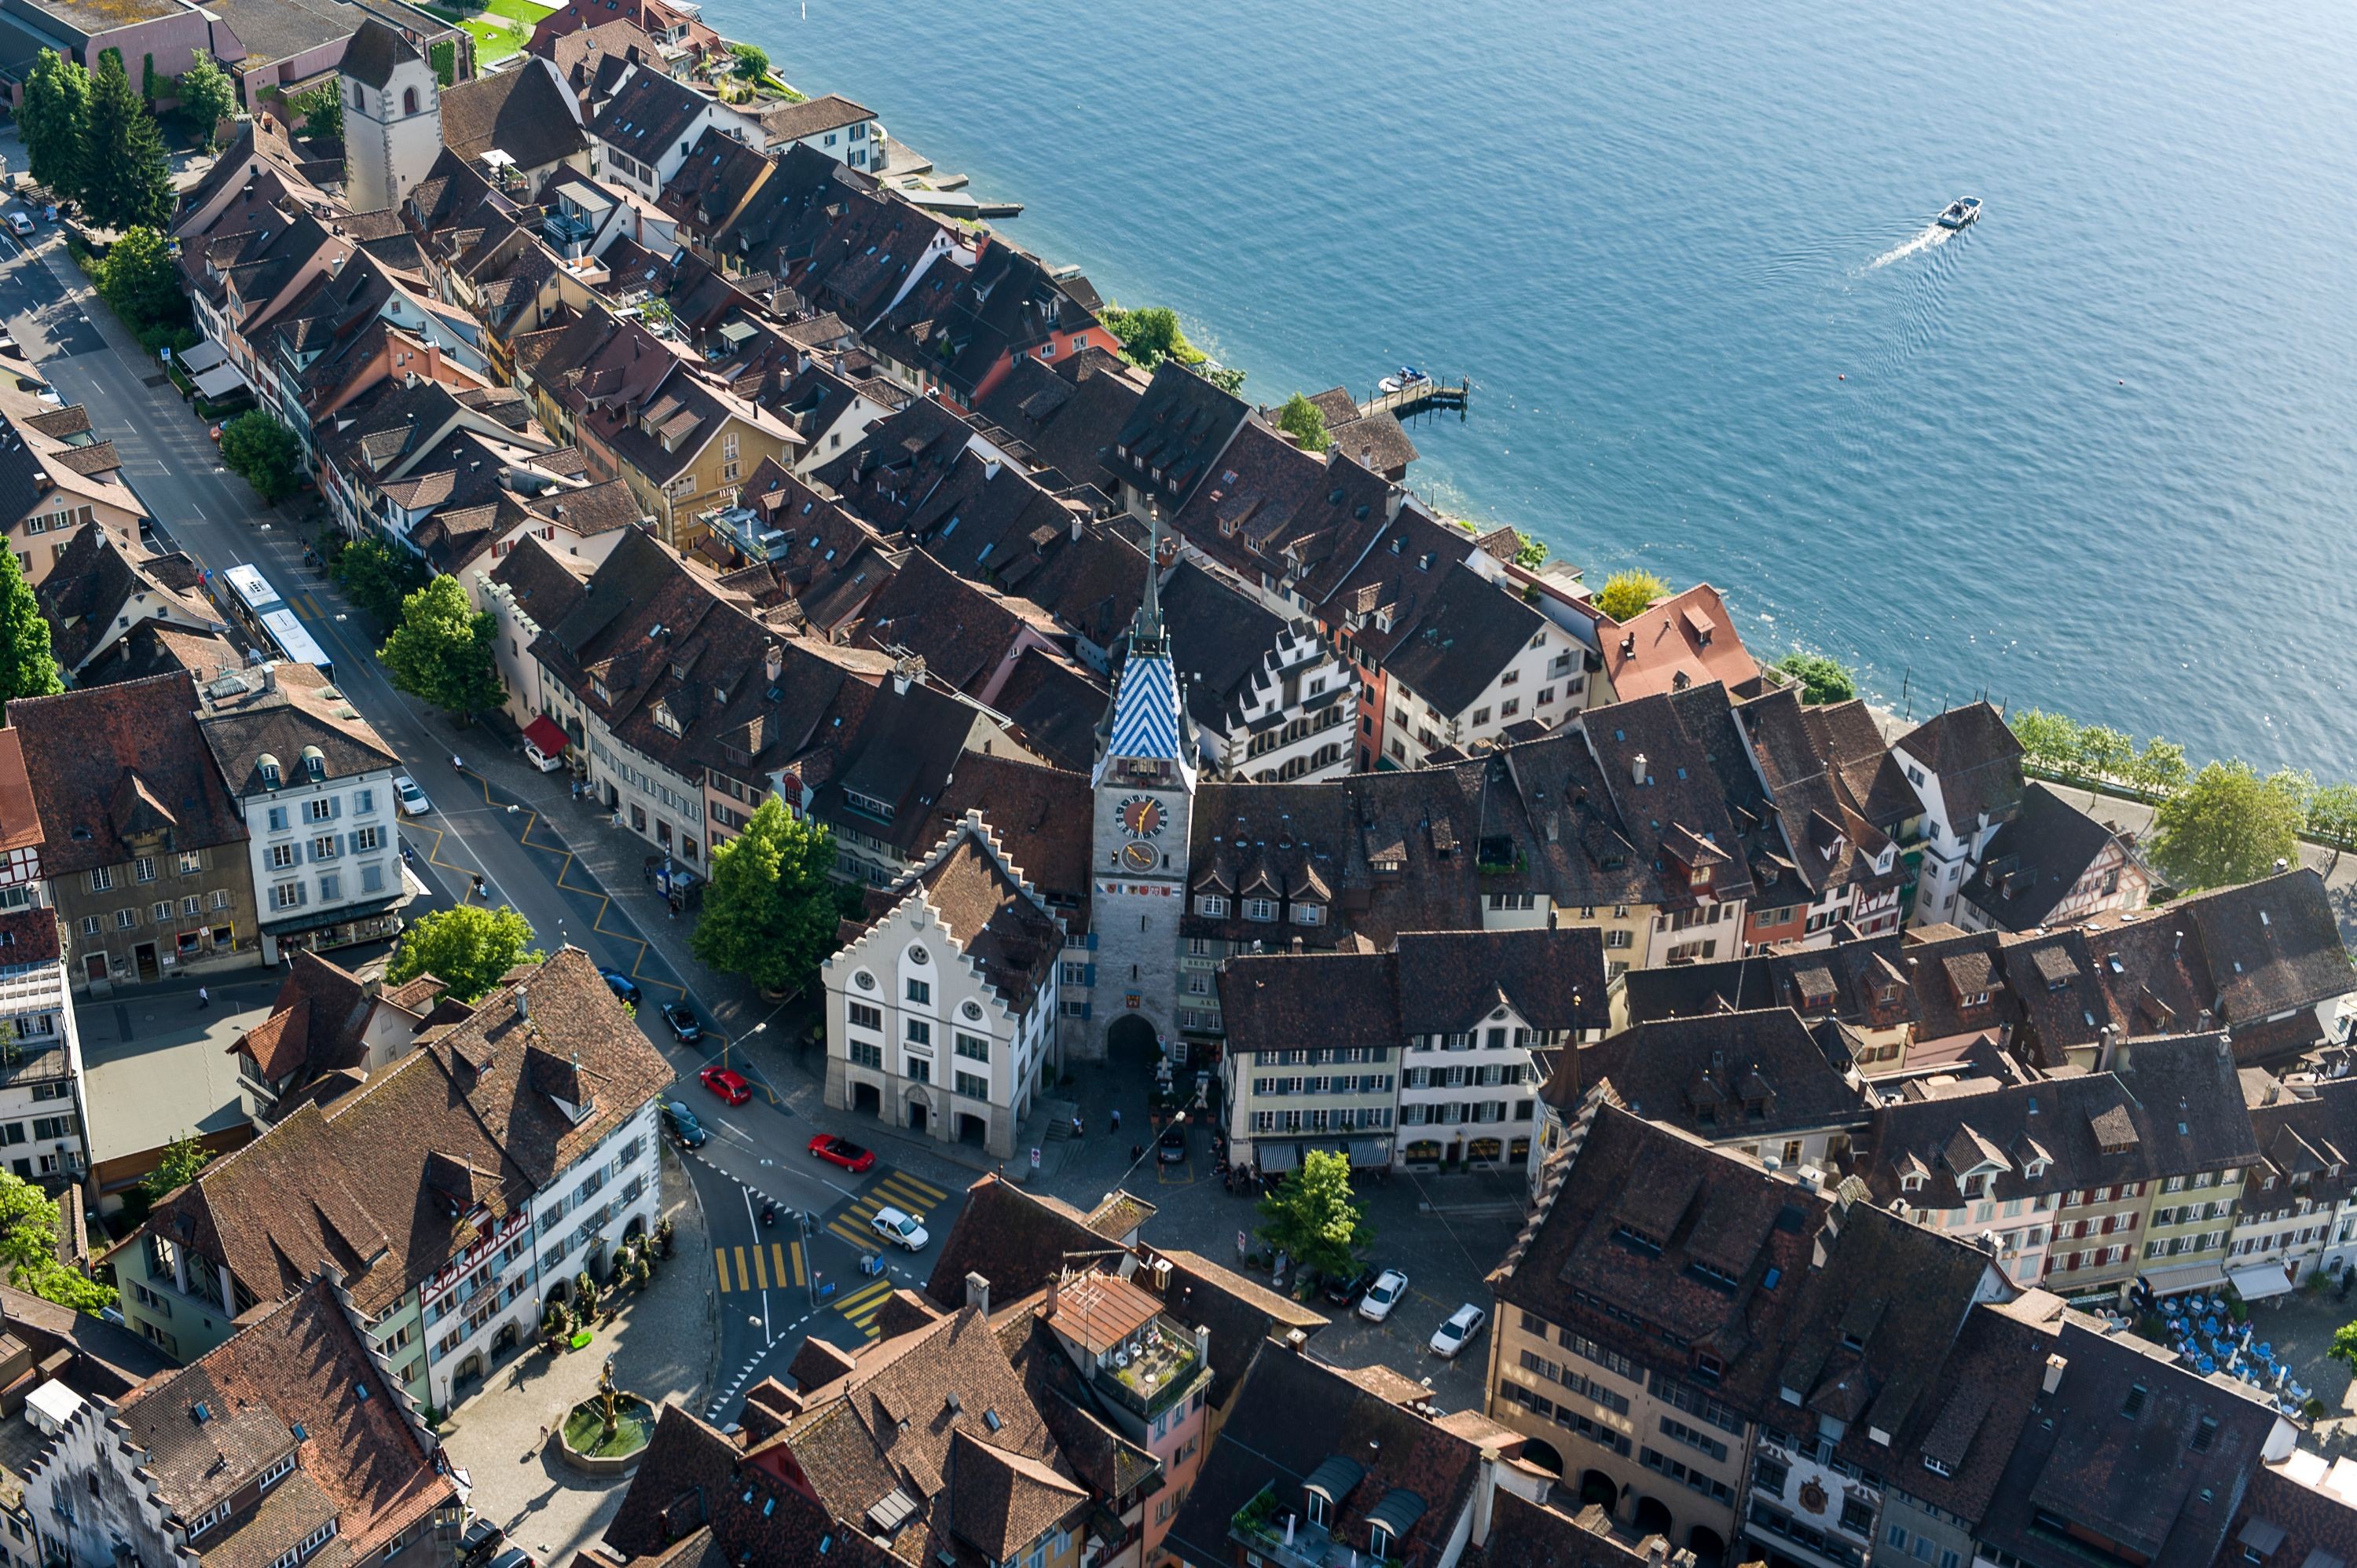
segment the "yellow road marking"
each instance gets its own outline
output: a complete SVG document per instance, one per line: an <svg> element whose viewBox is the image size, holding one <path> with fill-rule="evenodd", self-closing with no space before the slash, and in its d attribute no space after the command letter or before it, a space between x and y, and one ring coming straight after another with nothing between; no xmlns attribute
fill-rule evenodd
<svg viewBox="0 0 2357 1568"><path fill-rule="evenodd" d="M753 1258L756 1268L759 1288L766 1292L770 1287L770 1276L767 1255L757 1242L753 1249Z"/></svg>
<svg viewBox="0 0 2357 1568"><path fill-rule="evenodd" d="M922 1184L910 1180L904 1182L896 1176L879 1184L879 1188L899 1206L919 1210L926 1209L945 1196L936 1189L928 1188Z"/></svg>
<svg viewBox="0 0 2357 1568"><path fill-rule="evenodd" d="M867 1328L894 1287L888 1279L862 1289L840 1302L838 1309L847 1320L863 1328Z"/></svg>
<svg viewBox="0 0 2357 1568"><path fill-rule="evenodd" d="M722 1249L716 1249L715 1255L720 1292L725 1293L729 1291L727 1262L726 1251Z"/></svg>
<svg viewBox="0 0 2357 1568"><path fill-rule="evenodd" d="M749 1289L744 1249L740 1246L732 1249L737 1272L738 1290Z"/></svg>
<svg viewBox="0 0 2357 1568"><path fill-rule="evenodd" d="M948 1196L944 1190L900 1171L894 1171L882 1185L890 1186L897 1184L901 1189L917 1195L921 1202L937 1204Z"/></svg>
<svg viewBox="0 0 2357 1568"><path fill-rule="evenodd" d="M826 1226L830 1231L866 1251L880 1251L880 1243L844 1219L839 1219Z"/></svg>
<svg viewBox="0 0 2357 1568"><path fill-rule="evenodd" d="M780 1288L784 1286L788 1274L784 1252L779 1243L772 1242L771 1247L775 1263L774 1271ZM805 1283L799 1243L793 1243L793 1259L792 1279L795 1285L800 1286Z"/></svg>

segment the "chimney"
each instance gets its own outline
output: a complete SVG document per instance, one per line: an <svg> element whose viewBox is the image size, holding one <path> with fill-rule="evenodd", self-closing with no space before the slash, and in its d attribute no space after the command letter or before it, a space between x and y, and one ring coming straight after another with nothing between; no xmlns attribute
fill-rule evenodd
<svg viewBox="0 0 2357 1568"><path fill-rule="evenodd" d="M1060 1304L1060 1291L1062 1277L1060 1270L1059 1275L1049 1283L1042 1316L1051 1320L1057 1316Z"/></svg>
<svg viewBox="0 0 2357 1568"><path fill-rule="evenodd" d="M2052 1394L2057 1391L2067 1366L2067 1359L2059 1354L2050 1354L2046 1359L2042 1380L2043 1392Z"/></svg>
<svg viewBox="0 0 2357 1568"><path fill-rule="evenodd" d="M2098 1072L2113 1070L2118 1045L2118 1030L2111 1025L2105 1025L2098 1031L2098 1052L2095 1066Z"/></svg>
<svg viewBox="0 0 2357 1568"><path fill-rule="evenodd" d="M1496 1446L1484 1446L1479 1452L1480 1472L1473 1500L1474 1511L1471 1531L1471 1542L1477 1547L1483 1546L1491 1526L1494 1498L1498 1485L1501 1452Z"/></svg>
<svg viewBox="0 0 2357 1568"><path fill-rule="evenodd" d="M2213 1014L2210 1008L2202 1008L2197 1015L2195 1033L2208 1032L2213 1026Z"/></svg>
<svg viewBox="0 0 2357 1568"><path fill-rule="evenodd" d="M979 1272L969 1272L965 1277L966 1305L976 1309L986 1319L990 1309L990 1290L988 1282Z"/></svg>
<svg viewBox="0 0 2357 1568"><path fill-rule="evenodd" d="M517 1019L527 1023L530 1019L527 987L519 984L513 993L514 1008Z"/></svg>
<svg viewBox="0 0 2357 1568"><path fill-rule="evenodd" d="M1645 754L1640 752L1632 758L1632 780L1639 785L1644 784L1648 777L1649 760Z"/></svg>
<svg viewBox="0 0 2357 1568"><path fill-rule="evenodd" d="M1001 460L997 457L994 456L986 460L985 473L985 483L995 481L1002 467Z"/></svg>
<svg viewBox="0 0 2357 1568"><path fill-rule="evenodd" d="M1206 1326L1198 1325L1193 1328L1197 1359L1205 1365L1209 1363L1210 1330Z"/></svg>
<svg viewBox="0 0 2357 1568"><path fill-rule="evenodd" d="M1307 1334L1300 1329L1295 1328L1287 1332L1284 1342L1288 1349L1297 1355L1306 1354Z"/></svg>
<svg viewBox="0 0 2357 1568"><path fill-rule="evenodd" d="M1649 1568L1662 1568L1666 1560L1668 1550L1667 1539L1658 1534L1645 1538L1642 1547Z"/></svg>
<svg viewBox="0 0 2357 1568"><path fill-rule="evenodd" d="M766 649L764 664L765 679L774 684L780 679L782 671L782 648L780 643L770 642Z"/></svg>
<svg viewBox="0 0 2357 1568"><path fill-rule="evenodd" d="M1297 934L1290 939L1290 951L1295 954L1302 954L1305 950L1304 939Z"/></svg>

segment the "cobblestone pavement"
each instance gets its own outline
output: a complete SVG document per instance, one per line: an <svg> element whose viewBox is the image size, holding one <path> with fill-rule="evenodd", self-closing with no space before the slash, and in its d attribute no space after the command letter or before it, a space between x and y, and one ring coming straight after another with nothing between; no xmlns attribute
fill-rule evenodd
<svg viewBox="0 0 2357 1568"><path fill-rule="evenodd" d="M629 1478L592 1478L565 1466L545 1432L559 1425L569 1406L595 1391L605 1359L613 1356L618 1384L660 1406L668 1402L697 1410L714 1377L716 1337L705 1222L674 1154L666 1146L663 1160L664 1211L675 1226L674 1257L611 1326L599 1326L590 1346L551 1359L538 1348L527 1348L492 1372L487 1388L447 1422L443 1435L453 1464L466 1469L473 1485L472 1509L498 1522L544 1568L566 1563L601 1534L620 1504Z"/></svg>

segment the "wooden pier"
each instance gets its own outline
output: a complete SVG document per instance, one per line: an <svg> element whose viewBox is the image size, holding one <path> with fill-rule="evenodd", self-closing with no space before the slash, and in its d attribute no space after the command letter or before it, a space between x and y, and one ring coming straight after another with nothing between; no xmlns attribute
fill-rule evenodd
<svg viewBox="0 0 2357 1568"><path fill-rule="evenodd" d="M1454 409L1463 417L1469 405L1470 383L1468 378L1452 384L1432 377L1391 392L1378 392L1372 401L1358 405L1361 418L1386 412L1401 418L1426 412Z"/></svg>

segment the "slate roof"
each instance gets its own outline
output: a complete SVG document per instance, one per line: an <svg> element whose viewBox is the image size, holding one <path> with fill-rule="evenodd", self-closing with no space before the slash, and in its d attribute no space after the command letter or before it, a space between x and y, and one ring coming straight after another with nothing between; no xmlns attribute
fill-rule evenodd
<svg viewBox="0 0 2357 1568"><path fill-rule="evenodd" d="M18 731L45 836L42 870L48 876L76 875L130 859L127 834L161 832L174 852L243 843L247 834L193 714L199 705L194 682L185 675L167 675L8 703L7 724Z"/></svg>
<svg viewBox="0 0 2357 1568"><path fill-rule="evenodd" d="M1582 1085L1608 1079L1627 1110L1709 1140L1775 1138L1794 1132L1863 1125L1871 1112L1871 1098L1829 1022L1813 1031L1788 1006L1752 1012L1719 1013L1638 1024L1595 1046L1579 1048L1576 1071Z"/></svg>
<svg viewBox="0 0 2357 1568"><path fill-rule="evenodd" d="M1413 632L1383 661L1386 672L1445 715L1464 714L1547 624L1534 607L1462 564L1443 577Z"/></svg>
<svg viewBox="0 0 2357 1568"><path fill-rule="evenodd" d="M457 1507L457 1489L412 1423L398 1388L389 1384L355 1323L328 1283L316 1280L242 1325L227 1341L182 1369L157 1376L124 1398L118 1409L126 1441L145 1451L142 1470L153 1476L157 1499L182 1520L193 1519L256 1481L271 1461L292 1454L297 1468L260 1500L208 1530L203 1553L206 1562L265 1564L332 1519L339 1549L354 1561L365 1559L438 1509ZM210 1418L199 1422L193 1413L201 1403Z"/></svg>
<svg viewBox="0 0 2357 1568"><path fill-rule="evenodd" d="M1941 713L1891 744L1939 778L1943 802L1951 821L1960 826L1975 824L1982 818L1996 822L2007 819L2019 808L2024 788L2020 768L2021 747L1996 710L1985 700Z"/></svg>
<svg viewBox="0 0 2357 1568"><path fill-rule="evenodd" d="M422 57L400 32L371 17L362 21L353 31L338 67L339 73L382 91L391 81L394 70L399 65L419 63Z"/></svg>
<svg viewBox="0 0 2357 1568"><path fill-rule="evenodd" d="M1191 1562L1225 1563L1238 1560L1228 1532L1232 1516L1265 1487L1273 1487L1281 1507L1303 1508L1303 1483L1332 1455L1349 1455L1358 1466L1358 1477L1334 1503L1330 1530L1336 1541L1367 1551L1369 1516L1398 1498L1417 1508L1413 1524L1397 1540L1397 1554L1408 1561L1432 1561L1452 1537L1479 1482L1479 1451L1462 1436L1368 1390L1349 1375L1300 1354L1264 1355L1240 1394L1170 1528L1168 1545Z"/></svg>
<svg viewBox="0 0 2357 1568"><path fill-rule="evenodd" d="M519 67L457 83L441 91L440 101L445 147L472 161L494 148L509 155L523 171L531 171L587 151L589 139L577 116L577 108L554 67L532 60Z"/></svg>
<svg viewBox="0 0 2357 1568"><path fill-rule="evenodd" d="M1198 486L1212 472L1212 464L1248 419L1249 405L1173 361L1165 361L1155 372L1149 385L1113 439L1113 450L1103 459L1112 483L1129 482L1154 494L1166 516L1174 518L1188 506Z"/></svg>

